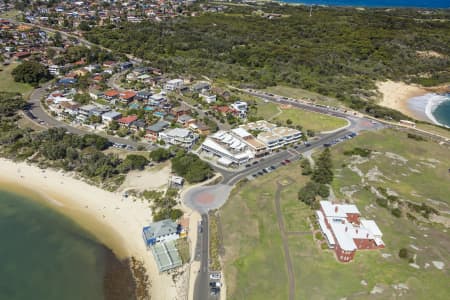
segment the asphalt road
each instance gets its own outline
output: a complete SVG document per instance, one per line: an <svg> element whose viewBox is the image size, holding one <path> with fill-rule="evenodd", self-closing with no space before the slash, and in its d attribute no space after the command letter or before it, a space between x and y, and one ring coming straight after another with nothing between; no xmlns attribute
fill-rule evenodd
<svg viewBox="0 0 450 300"><path fill-rule="evenodd" d="M346 128L329 133L319 135L316 139L309 142L310 146L302 145L296 149L289 149L278 152L266 157L258 162L245 169L237 171L228 170L215 166L212 167L222 175L223 179L220 184L216 185L217 187L222 186L221 188L216 191L219 196L223 191L223 186L227 184L230 188L240 180L263 169L279 163L287 159L293 160L305 152L322 147L326 144L348 135L353 132L358 132L364 130L375 130L384 127L383 123L375 122L367 118L360 117L343 112L324 107L301 103L296 101L285 100L280 97L263 95L256 93L245 91L253 95L275 103L288 104L298 108L343 118L349 121L349 125ZM208 237L204 235L198 243L201 243L202 252L207 254L201 256L201 270L195 284L194 297L195 300L208 300L212 297L209 293L208 258ZM294 297L293 289L295 289L295 282L290 279L290 298ZM214 194L214 186L206 186L204 190L211 194ZM222 201L217 201L219 207L224 204ZM204 214L204 208L198 208ZM188 202L193 199L184 199ZM281 225L282 230L285 227Z"/></svg>
<svg viewBox="0 0 450 300"><path fill-rule="evenodd" d="M208 249L209 250L208 244L209 240L209 230L208 218L207 214L202 214L202 232L198 234L198 238L196 247L198 247L201 266L194 286L194 300L201 299L209 299L210 295L209 288L209 269L208 265L209 255Z"/></svg>
<svg viewBox="0 0 450 300"><path fill-rule="evenodd" d="M75 127L72 126L62 121L60 121L51 116L41 107L40 100L47 95L46 87L50 86L50 84L46 84L40 88L34 90L30 97L29 102L30 106L28 110L34 117L33 121L37 122L40 120L44 122L46 127L58 127L66 129L69 132L75 134L83 135L88 133L92 134L93 132ZM118 143L128 145L136 149L140 145L144 146L148 150L154 149L155 146L145 143L140 143L135 141L114 136L107 135L106 133L101 133L95 132L95 134L102 136L106 138L113 143Z"/></svg>

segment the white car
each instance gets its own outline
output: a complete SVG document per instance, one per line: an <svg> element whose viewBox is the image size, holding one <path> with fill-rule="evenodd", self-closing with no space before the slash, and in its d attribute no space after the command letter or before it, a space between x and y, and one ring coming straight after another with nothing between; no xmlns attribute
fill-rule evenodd
<svg viewBox="0 0 450 300"><path fill-rule="evenodd" d="M221 273L211 273L210 275L210 279L215 280L220 280L221 278Z"/></svg>

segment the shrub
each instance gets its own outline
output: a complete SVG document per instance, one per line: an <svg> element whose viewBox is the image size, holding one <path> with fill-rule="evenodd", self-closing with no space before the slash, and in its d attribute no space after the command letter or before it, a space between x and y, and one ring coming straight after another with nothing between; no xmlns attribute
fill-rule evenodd
<svg viewBox="0 0 450 300"><path fill-rule="evenodd" d="M408 133L407 136L408 138L413 139L417 141L424 141L427 140L423 137L419 135L411 133Z"/></svg>
<svg viewBox="0 0 450 300"><path fill-rule="evenodd" d="M398 218L400 218L402 214L401 210L399 208L395 208L391 210L392 215Z"/></svg>
<svg viewBox="0 0 450 300"><path fill-rule="evenodd" d="M379 206L384 207L386 208L388 205L388 200L385 198L378 198L377 197L376 202Z"/></svg>
<svg viewBox="0 0 450 300"><path fill-rule="evenodd" d="M404 259L408 258L409 254L409 253L408 249L405 248L401 248L399 251L398 255L399 257Z"/></svg>

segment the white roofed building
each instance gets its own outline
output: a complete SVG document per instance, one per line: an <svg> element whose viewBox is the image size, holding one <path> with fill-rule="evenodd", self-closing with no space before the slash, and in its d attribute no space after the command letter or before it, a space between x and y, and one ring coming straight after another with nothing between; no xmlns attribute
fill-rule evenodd
<svg viewBox="0 0 450 300"><path fill-rule="evenodd" d="M170 129L159 133L159 139L171 145L178 145L185 148L191 148L194 144L197 139L198 139L198 135L192 132L191 130L183 128L173 128L175 129Z"/></svg>
<svg viewBox="0 0 450 300"><path fill-rule="evenodd" d="M320 210L315 211L322 232L326 239L330 248L334 248L338 260L344 262L351 261L354 257L356 250L363 249L379 249L385 247L382 237L381 231L373 220L360 219L360 213L357 207L351 204L334 204L329 201L320 201Z"/></svg>

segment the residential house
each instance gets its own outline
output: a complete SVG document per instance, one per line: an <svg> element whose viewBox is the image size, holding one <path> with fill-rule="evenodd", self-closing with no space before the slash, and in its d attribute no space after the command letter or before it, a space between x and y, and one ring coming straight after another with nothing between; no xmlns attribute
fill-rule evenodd
<svg viewBox="0 0 450 300"><path fill-rule="evenodd" d="M143 101L147 103L151 98L152 94L151 92L147 91L139 91L136 95L135 99L139 101Z"/></svg>
<svg viewBox="0 0 450 300"><path fill-rule="evenodd" d="M133 101L136 95L137 94L133 91L125 91L120 93L120 101L125 104L127 104Z"/></svg>
<svg viewBox="0 0 450 300"><path fill-rule="evenodd" d="M108 124L112 122L113 120L117 120L121 118L122 116L123 115L119 112L115 111L109 111L111 112L104 113L102 116L102 121L103 123Z"/></svg>
<svg viewBox="0 0 450 300"><path fill-rule="evenodd" d="M154 124L147 127L146 129L146 133L145 137L150 140L154 142L156 142L157 141L159 137L159 133L163 132L167 127L171 124L165 121L159 121Z"/></svg>
<svg viewBox="0 0 450 300"><path fill-rule="evenodd" d="M191 124L195 123L196 119L191 116L187 114L185 114L178 117L177 122L181 124L182 126L187 127Z"/></svg>
<svg viewBox="0 0 450 300"><path fill-rule="evenodd" d="M164 89L168 91L172 91L179 90L183 89L184 85L184 81L181 79L172 79L174 80L170 80L165 84Z"/></svg>
<svg viewBox="0 0 450 300"><path fill-rule="evenodd" d="M231 105L232 108L238 112L238 116L241 118L246 118L248 109L248 105L246 102L242 101L237 101L232 104Z"/></svg>
<svg viewBox="0 0 450 300"><path fill-rule="evenodd" d="M109 101L111 101L118 98L120 94L120 92L114 89L112 90L107 90L104 94L104 98Z"/></svg>
<svg viewBox="0 0 450 300"><path fill-rule="evenodd" d="M208 82L198 82L191 87L191 91L199 93L210 90L211 86Z"/></svg>
<svg viewBox="0 0 450 300"><path fill-rule="evenodd" d="M172 145L177 145L188 149L192 147L197 139L198 139L198 135L187 129L181 128L173 128L175 129L170 129L163 132L159 133L159 139L164 141L166 143Z"/></svg>
<svg viewBox="0 0 450 300"><path fill-rule="evenodd" d="M177 118L181 116L181 115L188 114L191 112L191 109L188 107L184 105L180 105L182 106L175 107L171 109L171 113L177 117Z"/></svg>
<svg viewBox="0 0 450 300"><path fill-rule="evenodd" d="M124 127L129 128L132 123L138 119L139 118L135 115L129 115L131 116L123 117L117 120L120 126Z"/></svg>
<svg viewBox="0 0 450 300"><path fill-rule="evenodd" d="M139 119L130 124L130 129L134 130L135 131L141 131L145 130L146 124L147 123L143 120Z"/></svg>
<svg viewBox="0 0 450 300"><path fill-rule="evenodd" d="M210 134L210 128L206 125L200 122L195 122L197 123L193 123L189 124L189 128L195 132L201 135L206 135Z"/></svg>
<svg viewBox="0 0 450 300"><path fill-rule="evenodd" d="M218 97L214 94L210 94L209 92L203 92L199 94L199 97L205 101L206 103L210 104L216 102L217 98Z"/></svg>

